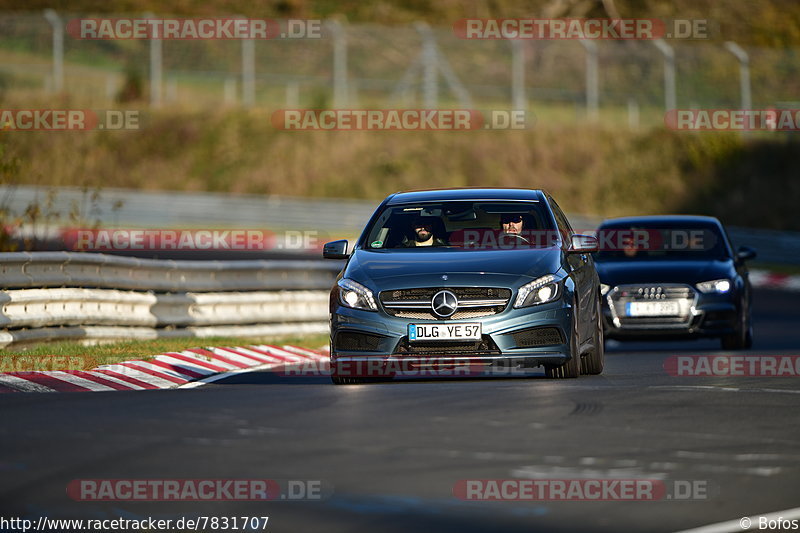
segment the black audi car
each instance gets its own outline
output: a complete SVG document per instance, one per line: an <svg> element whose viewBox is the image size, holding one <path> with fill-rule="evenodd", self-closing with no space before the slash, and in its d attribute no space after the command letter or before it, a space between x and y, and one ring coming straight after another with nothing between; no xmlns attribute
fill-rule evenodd
<svg viewBox="0 0 800 533"><path fill-rule="evenodd" d="M709 337L720 338L723 349L745 349L752 346L753 336L750 316L751 292L746 261L755 257L755 250L743 246L734 251L723 225L716 218L696 216L650 216L607 219L598 230L599 251L596 255L596 266L600 277L603 300L603 318L606 338L621 340L646 339L654 340Z"/></svg>
<svg viewBox="0 0 800 533"><path fill-rule="evenodd" d="M576 378L580 373L599 374L604 366L599 281L590 252L598 250L595 237L575 235L566 217L552 198L542 191L523 189L481 189L468 188L404 192L390 195L381 203L351 251L346 240L326 243L323 254L325 258L348 259L330 296L331 364L334 384L358 383L365 377L411 371L468 367L474 369L524 369L544 366L548 377Z"/></svg>

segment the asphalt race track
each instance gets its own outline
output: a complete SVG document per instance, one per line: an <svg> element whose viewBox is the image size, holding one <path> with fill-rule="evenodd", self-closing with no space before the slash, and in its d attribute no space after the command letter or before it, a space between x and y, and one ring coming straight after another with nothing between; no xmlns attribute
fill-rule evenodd
<svg viewBox="0 0 800 533"><path fill-rule="evenodd" d="M256 370L194 389L142 392L0 395L2 426L0 440L0 503L2 516L96 518L128 517L270 516L267 531L298 532L519 531L672 531L798 507L800 488L800 377L671 377L662 365L670 355L720 355L718 341L616 344L609 346L604 375L552 382L542 376L526 378L423 380L336 387L324 376L291 377ZM315 501L233 502L85 502L68 499L65 490L71 479L246 479L321 480L331 495ZM459 479L542 479L659 479L668 489L688 480L705 489L694 498L651 501L465 501L452 496ZM756 290L754 307L755 346L747 355L800 355L800 293Z"/></svg>

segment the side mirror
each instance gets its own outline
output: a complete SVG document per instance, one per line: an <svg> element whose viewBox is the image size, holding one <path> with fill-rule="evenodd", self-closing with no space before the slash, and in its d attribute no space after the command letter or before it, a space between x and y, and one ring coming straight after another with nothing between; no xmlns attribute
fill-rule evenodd
<svg viewBox="0 0 800 533"><path fill-rule="evenodd" d="M597 238L587 235L573 235L571 241L571 245L568 251L570 253L592 253L598 251L599 247Z"/></svg>
<svg viewBox="0 0 800 533"><path fill-rule="evenodd" d="M323 258L330 259L346 259L348 256L347 252L348 244L348 240L339 240L330 242L324 244L323 251Z"/></svg>
<svg viewBox="0 0 800 533"><path fill-rule="evenodd" d="M758 255L755 249L746 246L742 246L737 249L736 255L736 259L741 262L742 262L754 259Z"/></svg>

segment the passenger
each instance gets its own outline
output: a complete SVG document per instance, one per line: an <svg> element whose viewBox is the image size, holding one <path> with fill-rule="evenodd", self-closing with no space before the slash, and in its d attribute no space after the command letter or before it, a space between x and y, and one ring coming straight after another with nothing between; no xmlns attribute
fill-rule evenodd
<svg viewBox="0 0 800 533"><path fill-rule="evenodd" d="M637 256L638 252L638 248L634 239L632 236L625 235L622 239L621 247L624 254L627 258L633 258Z"/></svg>

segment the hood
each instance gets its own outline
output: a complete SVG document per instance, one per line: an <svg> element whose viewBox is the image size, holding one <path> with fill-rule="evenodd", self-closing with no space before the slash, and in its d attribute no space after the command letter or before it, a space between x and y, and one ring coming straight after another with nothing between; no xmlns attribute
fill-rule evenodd
<svg viewBox="0 0 800 533"><path fill-rule="evenodd" d="M624 260L596 262L596 266L601 282L611 286L634 283L681 283L690 284L724 278L732 278L734 274L732 261L706 260L699 261L685 260L673 260L663 261L645 260L641 261Z"/></svg>
<svg viewBox="0 0 800 533"><path fill-rule="evenodd" d="M542 276L546 274L554 273L559 269L561 248L548 248L516 250L468 251L448 249L438 250L356 250L348 264L343 276L370 285L370 280L383 287L390 278L393 285L399 288L443 284L442 276L447 275L447 284L460 285L486 284L510 287Z"/></svg>

